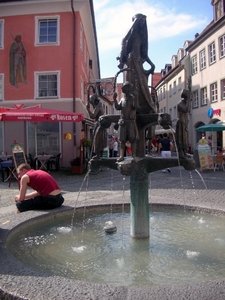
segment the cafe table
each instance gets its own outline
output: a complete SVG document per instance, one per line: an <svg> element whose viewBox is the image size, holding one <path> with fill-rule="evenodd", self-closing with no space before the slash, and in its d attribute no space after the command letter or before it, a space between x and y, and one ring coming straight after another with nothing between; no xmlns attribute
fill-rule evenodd
<svg viewBox="0 0 225 300"><path fill-rule="evenodd" d="M11 159L12 159L12 155L1 154L0 157L0 161L5 161Z"/></svg>
<svg viewBox="0 0 225 300"><path fill-rule="evenodd" d="M35 161L35 165L36 169L40 169L48 171L48 164L47 166L48 161L52 156L53 155L49 155L45 154L47 155L43 154L45 155L37 155L34 157Z"/></svg>
<svg viewBox="0 0 225 300"><path fill-rule="evenodd" d="M9 187L11 184L11 180L13 176L16 180L18 180L16 170L14 165L13 160L7 160L2 162L1 163L2 179L2 181L6 182L8 181L9 183ZM4 171L6 171L7 177L8 178L4 179Z"/></svg>

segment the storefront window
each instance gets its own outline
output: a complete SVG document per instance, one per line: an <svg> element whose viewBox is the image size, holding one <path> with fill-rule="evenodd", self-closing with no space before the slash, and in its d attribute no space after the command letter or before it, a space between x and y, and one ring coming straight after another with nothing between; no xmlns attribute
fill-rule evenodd
<svg viewBox="0 0 225 300"><path fill-rule="evenodd" d="M51 123L45 122L40 122L35 124L31 122L28 122L28 153L33 154L31 155L35 156L37 152L38 155L43 154L50 154L55 156L56 155L62 151L60 151L61 147L61 124L59 123L49 122ZM36 140L35 137L35 131L36 133ZM37 151L36 153L36 149L37 147ZM36 144L37 146L34 145Z"/></svg>

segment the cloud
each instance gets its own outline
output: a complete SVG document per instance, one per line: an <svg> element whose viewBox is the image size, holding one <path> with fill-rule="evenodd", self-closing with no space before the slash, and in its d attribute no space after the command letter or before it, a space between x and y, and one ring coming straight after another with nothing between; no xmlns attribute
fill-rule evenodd
<svg viewBox="0 0 225 300"><path fill-rule="evenodd" d="M183 34L191 30L200 31L196 28L203 28L206 24L206 19L197 17L197 16L190 14L176 11L176 9L165 6L159 2L152 4L148 3L144 0L132 0L124 2L113 0L115 1L101 0L94 0L94 5L98 42L99 49L101 53L107 52L109 50L118 49L124 36L132 25L132 17L137 13L142 13L147 16L148 30L148 38L150 42L173 37Z"/></svg>

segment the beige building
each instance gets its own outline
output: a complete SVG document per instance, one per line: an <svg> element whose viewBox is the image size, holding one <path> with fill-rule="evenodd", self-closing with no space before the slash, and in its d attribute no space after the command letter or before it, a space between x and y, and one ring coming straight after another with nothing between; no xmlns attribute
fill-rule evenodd
<svg viewBox="0 0 225 300"><path fill-rule="evenodd" d="M180 99L180 93L183 88L190 88L192 92L192 108L189 117L189 141L193 151L199 139L204 133L196 132L196 128L202 125L212 123L216 123L220 121L225 121L225 30L225 0L215 0L211 2L214 15L214 19L200 34L196 34L193 41L185 41L183 48L179 49L176 55L172 55L172 64L169 70L167 64L162 72L162 78L156 86L158 95L160 112L166 112L171 115L172 123L172 127L175 128L176 120L176 108L177 104ZM213 146L215 150L220 147L224 147L225 143L223 131L219 132L210 132L205 135L213 135Z"/></svg>

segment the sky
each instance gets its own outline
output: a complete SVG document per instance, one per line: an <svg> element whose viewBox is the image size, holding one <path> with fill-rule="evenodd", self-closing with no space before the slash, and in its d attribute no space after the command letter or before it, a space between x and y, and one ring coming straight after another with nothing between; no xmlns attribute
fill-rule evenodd
<svg viewBox="0 0 225 300"><path fill-rule="evenodd" d="M99 52L101 78L114 77L119 70L117 66L119 62L115 59L119 54L122 40L132 25L132 18L136 13L141 13L147 16L148 36L148 55L155 65L155 72L160 72L165 66L165 64L171 64L171 60L172 56L177 54L179 48L182 48L186 40L194 40L195 33L201 33L204 29L213 19L213 7L210 0L191 0L187 1L181 0L129 0L125 1L117 0L93 0Z"/></svg>

